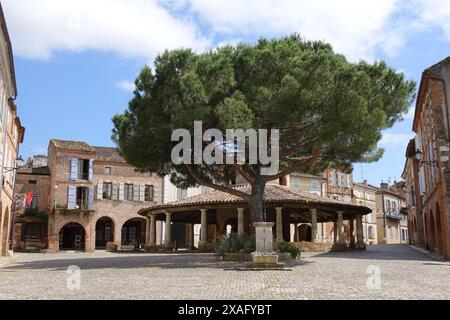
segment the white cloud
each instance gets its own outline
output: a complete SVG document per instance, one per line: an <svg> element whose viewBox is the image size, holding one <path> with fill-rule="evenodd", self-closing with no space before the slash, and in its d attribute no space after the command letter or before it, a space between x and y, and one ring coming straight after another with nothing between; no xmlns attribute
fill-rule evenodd
<svg viewBox="0 0 450 320"><path fill-rule="evenodd" d="M127 80L123 80L118 82L117 81L116 86L119 88L125 91L133 92L135 89L135 83Z"/></svg>
<svg viewBox="0 0 450 320"><path fill-rule="evenodd" d="M426 26L432 27L436 27L440 28L444 35L447 40L450 41L450 5L448 0L422 0L417 3L416 9L420 16L420 21Z"/></svg>
<svg viewBox="0 0 450 320"><path fill-rule="evenodd" d="M390 133L384 133L382 138L379 143L380 146L389 146L396 145L394 146L402 145L406 147L406 146L409 141L413 136L412 134L408 134Z"/></svg>
<svg viewBox="0 0 450 320"><path fill-rule="evenodd" d="M217 32L228 34L255 34L259 36L273 36L298 32L308 39L324 40L331 43L337 51L346 54L349 59L356 60L362 58L373 59L376 49L381 49L393 56L404 41L403 36L407 26L397 26L391 17L402 7L403 2L388 0L344 0L340 1L318 0L245 0L229 0L225 1L215 0L186 0L185 3L190 3L191 10L199 15Z"/></svg>
<svg viewBox="0 0 450 320"><path fill-rule="evenodd" d="M149 59L165 49L172 49L182 47L189 47L200 50L210 46L209 41L200 35L196 25L186 19L174 17L155 0L6 0L2 1L15 53L26 58L49 59L54 52L59 50L72 51L96 50L116 52L126 57L142 57Z"/></svg>

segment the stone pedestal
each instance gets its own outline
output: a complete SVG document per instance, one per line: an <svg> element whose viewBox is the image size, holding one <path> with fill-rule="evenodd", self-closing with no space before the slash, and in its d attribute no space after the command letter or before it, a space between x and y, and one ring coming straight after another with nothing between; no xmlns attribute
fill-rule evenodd
<svg viewBox="0 0 450 320"><path fill-rule="evenodd" d="M268 253L272 253L273 251L273 236L272 229L274 225L274 223L270 222L255 222L257 223L253 223L253 225L255 229L256 250L257 252Z"/></svg>

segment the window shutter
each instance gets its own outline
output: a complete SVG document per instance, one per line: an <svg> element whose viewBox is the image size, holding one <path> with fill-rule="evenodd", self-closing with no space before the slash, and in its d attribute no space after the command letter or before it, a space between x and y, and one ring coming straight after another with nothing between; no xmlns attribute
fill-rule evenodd
<svg viewBox="0 0 450 320"><path fill-rule="evenodd" d="M71 210L75 209L76 201L76 187L72 186L69 186L68 189L67 207L67 209Z"/></svg>
<svg viewBox="0 0 450 320"><path fill-rule="evenodd" d="M145 201L145 185L140 185L139 188L139 201L143 201L141 202Z"/></svg>
<svg viewBox="0 0 450 320"><path fill-rule="evenodd" d="M135 184L133 184L133 201L139 201L140 191L139 185Z"/></svg>
<svg viewBox="0 0 450 320"><path fill-rule="evenodd" d="M122 201L124 200L124 185L125 184L121 183L119 185L119 193L118 191L119 199L117 200Z"/></svg>
<svg viewBox="0 0 450 320"><path fill-rule="evenodd" d="M75 181L77 180L78 170L78 159L74 158L71 158L70 173L70 180Z"/></svg>
<svg viewBox="0 0 450 320"><path fill-rule="evenodd" d="M93 177L93 169L94 161L95 160L91 159L89 161L89 175L88 180L91 181L92 181Z"/></svg>
<svg viewBox="0 0 450 320"><path fill-rule="evenodd" d="M153 202L160 203L160 187L156 185L154 185L153 188L153 196L152 198Z"/></svg>
<svg viewBox="0 0 450 320"><path fill-rule="evenodd" d="M98 181L97 190L97 199L99 200L103 199L103 195L102 197L103 191L103 181L101 180Z"/></svg>
<svg viewBox="0 0 450 320"><path fill-rule="evenodd" d="M93 210L93 203L94 187L92 186L88 188L88 210Z"/></svg>

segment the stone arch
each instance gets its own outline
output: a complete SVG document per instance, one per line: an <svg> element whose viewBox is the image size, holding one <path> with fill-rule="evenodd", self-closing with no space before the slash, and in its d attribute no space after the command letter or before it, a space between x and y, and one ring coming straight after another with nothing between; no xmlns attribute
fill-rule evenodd
<svg viewBox="0 0 450 320"><path fill-rule="evenodd" d="M441 223L441 214L440 210L439 203L436 203L435 217L436 229L436 233L435 233L437 249L438 253L443 253L443 237Z"/></svg>
<svg viewBox="0 0 450 320"><path fill-rule="evenodd" d="M86 229L80 223L76 222L68 222L61 227L59 231L59 250L86 250Z"/></svg>
<svg viewBox="0 0 450 320"><path fill-rule="evenodd" d="M2 246L1 253L2 255L6 255L8 251L9 247L9 232L10 226L9 228L10 220L9 209L10 208L6 207L3 218L3 222L1 227L2 229L2 233L1 242Z"/></svg>
<svg viewBox="0 0 450 320"><path fill-rule="evenodd" d="M133 217L126 220L121 226L120 233L121 231L121 245L133 245L136 249L141 248L145 245L146 233L146 223L147 223L146 219L141 216Z"/></svg>
<svg viewBox="0 0 450 320"><path fill-rule="evenodd" d="M113 218L106 215L102 216L95 221L94 229L95 231L95 249L105 249L108 242L114 242L114 233L116 232L115 228L116 224Z"/></svg>
<svg viewBox="0 0 450 320"><path fill-rule="evenodd" d="M312 229L310 224L304 223L305 224L300 224L298 227L298 238L300 242L304 241L309 242L311 242L312 238Z"/></svg>

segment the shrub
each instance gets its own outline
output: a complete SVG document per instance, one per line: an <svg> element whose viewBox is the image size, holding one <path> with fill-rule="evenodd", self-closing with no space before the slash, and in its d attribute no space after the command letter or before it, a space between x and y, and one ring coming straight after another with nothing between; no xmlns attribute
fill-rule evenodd
<svg viewBox="0 0 450 320"><path fill-rule="evenodd" d="M231 233L230 236L224 235L220 238L218 244L216 248L216 252L221 254L228 253L233 253L244 252L249 253L255 251L255 240L253 236L248 236L244 235L238 236L237 233Z"/></svg>
<svg viewBox="0 0 450 320"><path fill-rule="evenodd" d="M294 258L295 258L301 254L301 250L293 244L286 242L282 241L284 242L278 242L276 246L278 252L283 253L290 253L293 259Z"/></svg>

